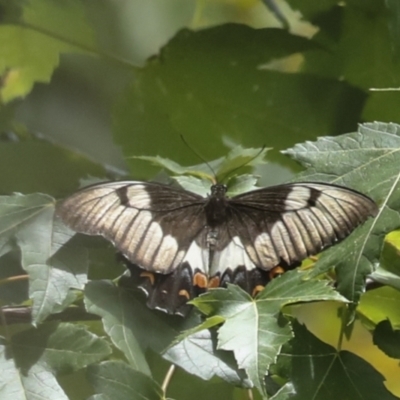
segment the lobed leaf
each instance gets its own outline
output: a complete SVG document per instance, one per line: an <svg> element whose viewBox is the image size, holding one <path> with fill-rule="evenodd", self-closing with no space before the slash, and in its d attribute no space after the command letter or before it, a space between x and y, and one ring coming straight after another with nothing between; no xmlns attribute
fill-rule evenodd
<svg viewBox="0 0 400 400"><path fill-rule="evenodd" d="M49 82L54 70L58 65L60 54L67 52L80 52L85 51L89 48L94 49L93 35L85 20L83 7L80 2L73 0L61 4L50 0L28 2L23 8L21 19L13 25L0 25L0 41L2 45L0 49L0 74L4 74L0 91L0 98L6 103L18 97L25 96L30 92L35 82ZM73 27L69 22L74 21Z"/></svg>
<svg viewBox="0 0 400 400"><path fill-rule="evenodd" d="M32 310L33 322L36 324L43 321L58 305L62 305L68 294L70 288L82 289L87 279L87 250L69 239L75 234L58 221L53 222L55 201L49 196L38 194L34 194L25 196L17 194L12 196L0 196L0 244L3 249L5 244L15 241L21 252L21 264L29 276L29 295L33 302Z"/></svg>
<svg viewBox="0 0 400 400"><path fill-rule="evenodd" d="M290 399L297 400L327 400L331 399L372 400L378 399L391 400L399 399L389 392L384 385L384 377L370 364L356 355L347 351L340 351L321 341L300 324L294 322L294 338L291 342L291 348L279 357L290 362L291 368L289 378L293 385L295 393Z"/></svg>
<svg viewBox="0 0 400 400"><path fill-rule="evenodd" d="M280 314L283 306L293 303L323 300L345 301L343 297L336 292L323 281L303 281L304 274L294 271L290 271L269 283L263 291L254 300L245 292L236 286L230 284L227 289L215 289L193 300L193 304L208 315L215 315L223 317L225 321L218 333L218 348L233 351L239 367L244 369L253 383L261 393L265 394L264 378L271 364L275 362L281 348L292 336L290 325Z"/></svg>

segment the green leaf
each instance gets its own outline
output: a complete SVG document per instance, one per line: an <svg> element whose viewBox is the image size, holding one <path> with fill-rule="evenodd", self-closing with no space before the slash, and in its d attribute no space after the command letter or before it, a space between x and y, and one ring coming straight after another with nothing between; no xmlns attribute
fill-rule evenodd
<svg viewBox="0 0 400 400"><path fill-rule="evenodd" d="M33 365L26 374L22 374L17 367L13 364L13 360L8 357L5 346L0 346L0 368L2 372L0 379L0 399L26 400L44 398L47 400L68 400L67 396L59 385L54 375L42 365Z"/></svg>
<svg viewBox="0 0 400 400"><path fill-rule="evenodd" d="M188 175L189 180L181 177L173 177L186 188L184 185L187 184L196 192L202 193L204 185L209 187L215 181L219 183L226 183L234 176L244 169L248 169L260 165L265 164L265 157L268 149L264 148L255 149L236 146L224 157L203 164L191 166L182 166L172 160L158 156L153 157L149 156L137 156L133 158L150 162L154 165L164 168L175 174L182 175ZM245 175L242 181L236 182L236 192L241 182L244 187L243 181L246 179L245 185L248 187L249 175ZM194 186L199 186L199 188L194 188Z"/></svg>
<svg viewBox="0 0 400 400"><path fill-rule="evenodd" d="M296 393L292 383L289 382L285 384L274 396L270 397L270 400L287 400L292 399L293 395Z"/></svg>
<svg viewBox="0 0 400 400"><path fill-rule="evenodd" d="M133 295L107 281L89 282L85 290L85 303L89 312L102 316L104 328L116 347L120 349L126 356L133 368L139 369L144 373L149 373L147 364L143 358L143 351L150 347L154 351L162 354L163 358L179 366L191 374L195 375L208 380L217 375L224 379L237 384L243 384L245 378L229 355L224 354L215 350L215 342L208 332L197 335L193 334L177 344L175 339L182 330L190 328L199 322L198 316L189 317L185 320L179 317L166 316L150 310L139 302Z"/></svg>
<svg viewBox="0 0 400 400"><path fill-rule="evenodd" d="M400 277L400 261L399 257L400 249L400 230L396 230L386 235L380 261L380 265L387 270L388 273L393 273L390 275L397 275L398 280ZM385 272L381 271L383 273Z"/></svg>
<svg viewBox="0 0 400 400"><path fill-rule="evenodd" d="M297 400L334 400L338 399L345 400L374 400L378 399L387 400L393 400L398 399L385 388L384 377L367 362L353 353L346 351L339 351L321 341L309 332L305 327L295 322L294 329L295 338L291 342L291 351L286 351L282 358L289 358L291 363L291 373L289 378L293 384L296 394L290 399Z"/></svg>
<svg viewBox="0 0 400 400"><path fill-rule="evenodd" d="M233 196L246 192L260 188L256 186L256 185L258 181L258 177L249 174L246 174L238 176L230 180L230 183L228 188L228 192L229 196Z"/></svg>
<svg viewBox="0 0 400 400"><path fill-rule="evenodd" d="M332 77L338 77L358 87L368 89L372 87L391 87L400 85L400 75L397 67L394 63L389 33L387 25L387 10L383 1L348 1L346 8L339 5L332 8L323 15L321 14L313 19L319 25L320 30L313 38L329 47L325 50L317 50L305 54L305 63L304 70L309 73ZM369 62L373 59L378 62Z"/></svg>
<svg viewBox="0 0 400 400"><path fill-rule="evenodd" d="M160 400L165 398L162 390L156 382L148 376L134 369L124 362L118 361L106 361L99 364L88 367L88 378L97 393L104 395L113 400L124 400L128 399L133 400Z"/></svg>
<svg viewBox="0 0 400 400"><path fill-rule="evenodd" d="M374 220L370 220L358 229L346 240L323 253L316 265L315 274L323 272L336 265L338 274L339 290L349 299L356 302L363 291L365 277L372 272L379 259L385 233L400 227L399 207L400 203L400 195L397 189L400 176L397 165L400 160L400 126L395 124L375 123L360 124L358 132L346 134L336 137L323 137L314 142L299 144L285 152L308 168L295 180L312 181L325 181L353 188L371 196L381 207L379 214Z"/></svg>
<svg viewBox="0 0 400 400"><path fill-rule="evenodd" d="M400 330L394 330L389 320L382 320L376 327L373 333L373 341L375 345L387 355L393 358L400 359Z"/></svg>
<svg viewBox="0 0 400 400"><path fill-rule="evenodd" d="M136 326L134 318L129 317L132 311L132 299L125 291L120 290L110 283L98 281L92 281L85 287L85 304L88 312L101 316L105 332L109 335L115 346L122 351L133 368L147 375L151 376L150 370L144 355L143 347L139 344L138 339L135 335L138 329Z"/></svg>
<svg viewBox="0 0 400 400"><path fill-rule="evenodd" d="M303 17L308 20L313 21L316 23L319 21L314 21L318 15L323 14L330 10L334 6L338 4L338 0L321 0L317 2L310 0L288 0L288 2L294 10L300 11Z"/></svg>
<svg viewBox="0 0 400 400"><path fill-rule="evenodd" d="M100 163L95 163L87 158L77 153L60 147L48 142L40 140L28 140L17 142L4 142L0 141L0 171L12 171L12 173L4 173L0 174L0 184L3 193L9 193L18 192L27 194L38 192L49 194L57 197L61 197L65 196L78 188L80 179L90 175L104 178L106 174L105 168Z"/></svg>
<svg viewBox="0 0 400 400"><path fill-rule="evenodd" d="M143 69L137 71L134 80L115 110L115 139L127 156L157 153L188 165L193 158L192 152L188 151L180 137L184 135L196 151L209 159L218 158L225 150L223 143L239 143L244 146L265 143L269 146L282 148L293 143L293 138L307 140L324 132L334 134L345 131L355 126L366 95L342 82L303 74L283 73L268 68L268 63L282 57L315 49L316 45L312 41L275 29L253 29L243 25L228 24L196 32L182 30L164 47L157 58L151 58ZM131 158L128 163L136 175L140 165ZM137 139L133 145L131 138L132 128ZM339 121L332 113L341 115Z"/></svg>
<svg viewBox="0 0 400 400"><path fill-rule="evenodd" d="M374 324L378 324L381 320L389 319L394 326L400 326L400 317L398 312L400 300L400 290L385 286L372 290L368 291L362 295L361 300L357 308L357 312Z"/></svg>
<svg viewBox="0 0 400 400"><path fill-rule="evenodd" d="M60 53L86 51L87 47L94 49L93 35L85 20L83 6L79 1L72 0L61 3L49 0L33 1L26 4L23 10L22 20L16 25L0 25L0 41L2 45L0 49L0 72L3 84L0 90L0 97L3 102L9 102L17 97L24 96L30 92L35 82L49 82L54 69L58 66ZM74 21L73 26L70 21Z"/></svg>
<svg viewBox="0 0 400 400"><path fill-rule="evenodd" d="M23 399L55 399L69 400L56 380L55 374L80 369L91 363L99 361L111 353L111 349L107 343L82 327L71 324L49 324L41 326L37 329L29 329L14 335L9 346L0 345L0 371L0 399L7 399L12 398L16 400Z"/></svg>
<svg viewBox="0 0 400 400"><path fill-rule="evenodd" d="M131 342L131 334L140 345L141 349L145 350L149 348L158 353L166 349L169 345L179 333L178 328L183 321L181 318L165 315L151 310L147 307L132 293L123 288L115 286L112 282L103 280L91 282L85 287L85 304L92 312L103 317L104 329L108 330L115 345L122 346L130 346L134 345L133 338ZM121 332L126 332L129 330L133 330L129 336L129 343L125 344L121 343ZM113 330L111 325L117 318L122 319L118 323L118 329ZM105 297L109 298L109 302L104 300ZM122 306L123 310L116 310ZM116 312L116 318L112 315Z"/></svg>
<svg viewBox="0 0 400 400"><path fill-rule="evenodd" d="M266 163L264 159L265 159L266 154L269 149L265 148L244 148L240 146L237 146L231 150L218 166L216 173L216 180L219 182L227 182L233 173L238 174L243 168L247 167L251 167L261 165Z"/></svg>
<svg viewBox="0 0 400 400"><path fill-rule="evenodd" d="M391 37L391 42L393 47L395 59L398 62L400 58L400 39L399 41L400 33L400 3L395 0L386 0L385 5L388 11L389 25L389 30Z"/></svg>
<svg viewBox="0 0 400 400"><path fill-rule="evenodd" d="M85 327L70 323L57 324L55 323L40 325L40 328L34 328L15 334L12 338L12 352L15 358L16 365L21 369L21 374L29 370L31 366L37 363L44 366L53 372L62 373L74 371L82 368L90 364L101 360L111 354L111 349L107 342L88 331Z"/></svg>
<svg viewBox="0 0 400 400"><path fill-rule="evenodd" d="M70 240L74 233L57 220L53 224L54 210L54 200L47 195L35 194L25 196L17 194L13 196L0 196L0 224L2 228L0 235L0 245L15 240L21 252L21 262L22 266L28 274L30 283L29 295L33 302L32 310L33 322L36 324L43 320L59 305L63 304L70 288L82 289L86 281L87 261L87 252L85 248L77 244L75 240Z"/></svg>
<svg viewBox="0 0 400 400"><path fill-rule="evenodd" d="M210 189L211 185L209 180L205 180L196 178L192 176L175 176L171 178L176 181L180 186L186 190L190 191L205 197L210 194Z"/></svg>
<svg viewBox="0 0 400 400"><path fill-rule="evenodd" d="M178 365L189 373L200 377L205 380L210 380L212 377L217 376L229 383L235 385L239 385L243 387L251 387L252 385L242 370L238 369L235 360L231 354L217 349L215 332L203 328L200 332L195 332L188 335L178 343L168 349L163 358L176 364L179 359Z"/></svg>
<svg viewBox="0 0 400 400"><path fill-rule="evenodd" d="M398 115L400 100L397 89L400 85L400 75L398 66L399 54L399 3L395 0L369 0L361 1L357 0L347 1L345 6L337 0L328 0L316 2L308 0L297 1L289 0L293 7L300 9L303 15L319 27L318 33L312 38L326 48L305 53L304 71L316 75L328 77L334 77L366 90L376 88L380 91L371 91L366 102L361 120L374 121L400 122Z"/></svg>
<svg viewBox="0 0 400 400"><path fill-rule="evenodd" d="M327 285L327 281L303 281L304 275L296 270L287 273L269 283L263 291L254 300L245 292L236 286L230 284L227 289L216 289L209 292L192 301L201 311L207 314L222 316L225 320L224 325L219 329L218 340L218 349L232 350L240 368L244 368L254 385L265 395L264 377L269 367L275 360L280 351L282 345L292 337L291 329L288 323L280 315L281 308L288 304L300 302L323 300L329 300L344 301L344 298Z"/></svg>
<svg viewBox="0 0 400 400"><path fill-rule="evenodd" d="M85 14L85 9L80 1L76 0L69 0L63 3L50 0L42 0L39 2L34 1L26 4L23 9L22 22L26 24L33 29L45 32L50 36L54 36L71 43L75 43L80 46L85 46L90 47L95 45L95 39L93 30L88 24ZM74 24L71 24L71 18L73 18Z"/></svg>

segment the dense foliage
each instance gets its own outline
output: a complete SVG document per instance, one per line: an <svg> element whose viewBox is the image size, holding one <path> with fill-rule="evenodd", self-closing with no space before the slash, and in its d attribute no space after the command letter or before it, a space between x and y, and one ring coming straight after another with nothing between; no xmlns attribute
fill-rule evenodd
<svg viewBox="0 0 400 400"><path fill-rule="evenodd" d="M148 53L134 56L118 43L129 40L126 31L117 32L115 2L85 2L77 0L1 0L0 5L0 285L1 316L0 399L137 399L270 398L275 400L344 399L400 399L399 373L400 285L399 239L400 217L399 155L400 141L399 93L400 11L396 0L301 1L287 0L278 15L281 25L289 5L299 11L313 38L307 38L294 26L301 18L291 11L287 22L291 29L264 27L256 29L238 21L195 29L179 24L152 49L147 37L141 38ZM83 185L100 180L128 178L167 180L171 174L183 188L206 194L209 186L203 179L209 168L200 162L196 153L202 154L224 176L235 170L231 194L252 189L256 184L277 183L284 180L323 181L348 186L371 196L380 207L379 215L356 230L349 238L273 281L254 299L234 285L208 292L195 300L192 312L185 318L148 310L142 294L117 286L118 277L125 272L111 245L101 239L75 234L55 217L55 202ZM176 0L171 16L207 14L207 1L190 13L187 0ZM230 3L244 14L252 7L267 14L265 3L255 1ZM140 26L137 14L150 24L153 18L139 4L130 19ZM154 0L154 9L165 10L160 2ZM274 149L260 153L263 144ZM195 151L185 146L182 135ZM171 378L171 365L178 367ZM275 2L264 1L273 10ZM250 159L245 168L236 169Z"/></svg>

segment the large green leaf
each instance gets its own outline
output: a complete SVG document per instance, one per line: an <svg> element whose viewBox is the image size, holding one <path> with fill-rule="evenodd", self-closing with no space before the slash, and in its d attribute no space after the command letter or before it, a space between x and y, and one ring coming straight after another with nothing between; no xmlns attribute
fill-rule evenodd
<svg viewBox="0 0 400 400"><path fill-rule="evenodd" d="M62 197L79 188L80 179L89 176L105 177L106 173L105 168L101 165L90 160L80 154L41 140L27 140L16 142L0 142L0 185L2 194L7 194L15 192L23 193L27 194L37 192L45 193L58 197Z"/></svg>
<svg viewBox="0 0 400 400"><path fill-rule="evenodd" d="M357 308L358 313L369 321L374 325L385 319L389 319L394 326L399 327L400 325L399 305L400 301L400 291L391 287L385 286L372 290L368 291L361 296L360 302Z"/></svg>
<svg viewBox="0 0 400 400"><path fill-rule="evenodd" d="M80 369L90 364L101 360L111 354L111 349L107 342L88 331L82 326L69 323L58 324L54 323L42 324L39 328L33 328L13 335L12 340L12 352L15 358L16 364L21 368L21 372L26 372L33 364L38 363L43 365L55 372L68 372Z"/></svg>
<svg viewBox="0 0 400 400"><path fill-rule="evenodd" d="M80 52L95 48L93 34L85 19L83 5L78 1L72 0L62 3L50 0L29 1L24 5L22 14L19 20L14 19L13 24L0 25L0 41L2 45L0 49L0 73L2 77L2 85L0 91L0 97L3 102L9 102L17 97L24 96L30 92L35 82L49 82L54 70L58 65L60 54L64 52ZM3 9L8 11L8 7Z"/></svg>
<svg viewBox="0 0 400 400"><path fill-rule="evenodd" d="M346 7L339 6L339 1L334 1L336 6L314 15L313 22L318 24L320 31L314 36L315 40L323 43L328 48L324 50L318 50L305 54L305 71L329 77L339 77L354 85L367 89L371 87L392 87L400 84L400 74L393 58L388 26L387 12L384 1L348 1Z"/></svg>
<svg viewBox="0 0 400 400"><path fill-rule="evenodd" d="M319 30L313 39L323 45L326 49L305 53L304 71L321 76L336 77L349 83L365 89L376 88L384 91L371 91L363 113L363 120L374 121L400 122L398 111L400 104L400 97L397 89L400 84L400 74L398 66L399 54L399 28L400 12L399 3L395 0L356 0L346 1L346 5L337 0L329 0L321 1L305 0L297 1L289 0L292 6L301 10L302 14L314 24L318 25Z"/></svg>
<svg viewBox="0 0 400 400"><path fill-rule="evenodd" d="M80 369L94 362L100 361L111 353L109 345L102 339L89 332L83 327L71 324L45 324L36 329L31 329L15 334L9 344L1 346L0 369L0 399L12 398L16 400L24 399L31 400L41 398L50 399L68 399L55 378L55 374Z"/></svg>
<svg viewBox="0 0 400 400"><path fill-rule="evenodd" d="M244 371L239 369L236 362L231 353L222 351L217 349L217 342L215 332L205 329L185 337L175 345L168 349L162 357L178 365L186 371L205 380L209 380L216 375L230 384L238 385L245 387L252 387L251 382L248 380Z"/></svg>
<svg viewBox="0 0 400 400"><path fill-rule="evenodd" d="M260 392L265 394L264 378L270 365L274 362L282 347L292 336L290 325L282 318L280 313L283 306L291 303L324 300L332 300L343 301L344 299L328 285L326 281L303 281L304 274L297 271L291 271L269 283L263 291L254 299L235 285L229 285L228 289L215 289L193 300L194 304L202 311L208 315L217 315L223 317L225 321L218 333L218 348L233 351L240 368L244 368L249 377Z"/></svg>
<svg viewBox="0 0 400 400"><path fill-rule="evenodd" d="M244 385L246 377L238 369L236 364L230 355L216 350L215 338L208 331L191 335L173 346L169 347L182 330L187 329L200 322L199 318L195 315L185 320L179 317L166 316L150 310L131 294L107 281L89 282L85 290L85 303L89 312L102 316L104 329L114 343L126 356L132 367L148 374L148 365L143 359L143 351L149 348L158 353L163 353L163 358L179 366L190 374L198 376L206 381L216 375L231 383Z"/></svg>
<svg viewBox="0 0 400 400"><path fill-rule="evenodd" d="M178 33L162 50L158 57L150 59L144 68L136 71L134 82L128 89L115 111L115 138L127 157L153 153L174 159L182 163L189 163L194 157L181 140L181 135L188 138L193 147L208 159L220 157L225 150L223 145L239 143L246 146L264 144L268 146L281 148L302 139L306 140L321 134L334 134L354 128L365 98L363 93L342 82L309 75L277 72L267 64L281 57L317 48L313 42L277 29L254 29L241 25L229 24L196 32L185 30ZM130 158L129 162L136 175L140 168L138 162Z"/></svg>
<svg viewBox="0 0 400 400"><path fill-rule="evenodd" d="M145 374L150 376L151 373L144 355L143 346L139 343L135 333L138 329L133 318L131 317L132 309L132 298L123 290L118 290L112 283L93 281L88 284L85 289L85 302L87 311L101 316L105 332L109 335L115 346L122 351L133 368Z"/></svg>
<svg viewBox="0 0 400 400"><path fill-rule="evenodd" d="M82 289L87 277L87 250L75 240L70 240L74 233L57 220L54 223L54 201L50 196L35 194L25 196L17 194L13 196L0 196L0 246L15 241L21 252L21 264L29 276L29 295L33 302L32 310L33 322L37 323L44 320L48 315L62 304L66 298L70 288Z"/></svg>
<svg viewBox="0 0 400 400"><path fill-rule="evenodd" d="M384 385L384 377L363 359L348 351L339 351L321 341L313 335L304 327L295 322L294 327L295 338L291 341L291 349L285 347L285 353L280 356L286 362L290 361L291 369L289 378L294 386L295 394L289 399L298 400L340 400L394 400L399 398L389 392Z"/></svg>
<svg viewBox="0 0 400 400"><path fill-rule="evenodd" d="M28 400L35 400L39 398L44 398L47 400L68 400L68 398L58 383L54 375L42 365L33 365L30 369L28 374L21 374L20 370L13 364L13 360L8 358L4 346L0 346L0 362L2 373L0 377L0 399Z"/></svg>

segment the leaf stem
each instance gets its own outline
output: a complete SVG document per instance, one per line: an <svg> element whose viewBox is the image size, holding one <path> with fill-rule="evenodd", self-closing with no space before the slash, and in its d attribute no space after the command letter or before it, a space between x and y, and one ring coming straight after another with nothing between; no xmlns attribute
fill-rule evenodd
<svg viewBox="0 0 400 400"><path fill-rule="evenodd" d="M247 395L249 400L254 400L253 392L251 388L250 388L248 389L247 390Z"/></svg>
<svg viewBox="0 0 400 400"><path fill-rule="evenodd" d="M165 395L167 388L172 377L176 368L174 364L171 364L171 365L168 370L161 387Z"/></svg>
<svg viewBox="0 0 400 400"><path fill-rule="evenodd" d="M5 278L0 280L0 286L3 285L14 282L23 280L27 280L28 279L28 275L20 275L18 276L13 276Z"/></svg>

